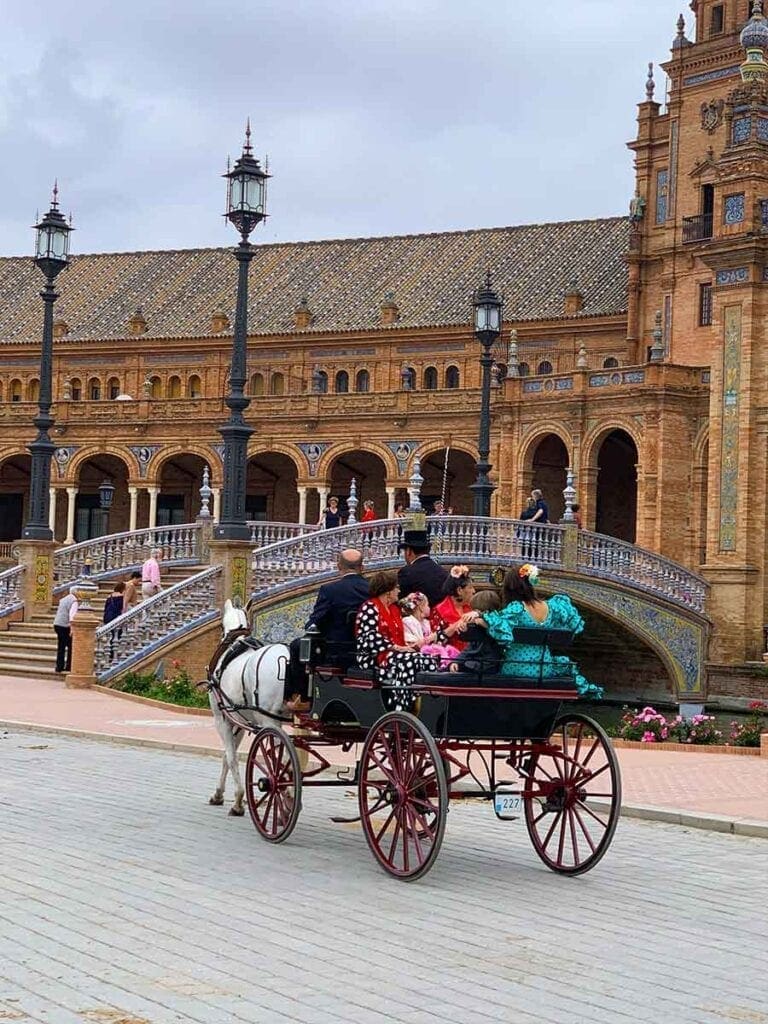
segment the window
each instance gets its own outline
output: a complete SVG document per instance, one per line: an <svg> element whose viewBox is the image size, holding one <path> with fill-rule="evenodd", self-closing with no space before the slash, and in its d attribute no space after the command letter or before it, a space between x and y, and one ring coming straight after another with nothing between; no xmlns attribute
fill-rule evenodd
<svg viewBox="0 0 768 1024"><path fill-rule="evenodd" d="M113 400L117 398L120 393L120 383L118 378L113 377L109 379L107 386L107 394L109 399Z"/></svg>
<svg viewBox="0 0 768 1024"><path fill-rule="evenodd" d="M529 364L525 362L521 362L518 366L518 373L520 377L525 377L530 375L530 369Z"/></svg>
<svg viewBox="0 0 768 1024"><path fill-rule="evenodd" d="M33 379L27 383L27 402L37 402L39 398L39 391L40 389L39 380Z"/></svg>
<svg viewBox="0 0 768 1024"><path fill-rule="evenodd" d="M88 398L92 401L97 401L101 400L101 381L97 378L91 378L88 385Z"/></svg>
<svg viewBox="0 0 768 1024"><path fill-rule="evenodd" d="M155 376L150 379L149 398L156 400L162 398L162 383L160 377Z"/></svg>
<svg viewBox="0 0 768 1024"><path fill-rule="evenodd" d="M202 390L201 379L198 375L194 374L188 378L187 385L187 395L189 398L198 399L202 397Z"/></svg>
<svg viewBox="0 0 768 1024"><path fill-rule="evenodd" d="M425 390L436 390L438 386L438 377L436 367L428 367L424 370L423 381L423 386Z"/></svg>
<svg viewBox="0 0 768 1024"><path fill-rule="evenodd" d="M181 398L182 391L181 390L181 381L179 377L175 375L168 378L166 395L170 399L177 399Z"/></svg>
<svg viewBox="0 0 768 1024"><path fill-rule="evenodd" d="M70 380L71 396L71 401L82 401L82 384L80 378L74 378Z"/></svg>
<svg viewBox="0 0 768 1024"><path fill-rule="evenodd" d="M460 377L459 368L455 366L450 366L446 369L445 378L445 387L448 389L458 389L460 385Z"/></svg>
<svg viewBox="0 0 768 1024"><path fill-rule="evenodd" d="M657 172L656 181L656 197L655 224L662 224L666 222L668 213L668 199L669 173L668 169L662 169Z"/></svg>
<svg viewBox="0 0 768 1024"><path fill-rule="evenodd" d="M264 395L264 378L262 374L256 373L251 376L250 385L250 395L254 397L260 397Z"/></svg>
<svg viewBox="0 0 768 1024"><path fill-rule="evenodd" d="M710 281L699 285L699 326L711 326L712 322L712 285Z"/></svg>
<svg viewBox="0 0 768 1024"><path fill-rule="evenodd" d="M540 362L537 369L537 375L546 375L554 373L552 364L547 360L543 360L545 361Z"/></svg>
<svg viewBox="0 0 768 1024"><path fill-rule="evenodd" d="M723 204L723 220L724 224L729 225L737 224L744 221L745 213L745 193L738 193L725 196Z"/></svg>
<svg viewBox="0 0 768 1024"><path fill-rule="evenodd" d="M20 380L12 380L9 387L9 395L11 403L18 403L22 401L22 385Z"/></svg>
<svg viewBox="0 0 768 1024"><path fill-rule="evenodd" d="M285 379L282 373L277 372L272 375L270 387L271 393L272 395L281 396L285 394Z"/></svg>
<svg viewBox="0 0 768 1024"><path fill-rule="evenodd" d="M369 373L365 368L357 372L355 385L356 391L362 393L367 393L370 389L370 378Z"/></svg>
<svg viewBox="0 0 768 1024"><path fill-rule="evenodd" d="M326 371L318 370L316 374L316 387L317 393L324 394L328 393L328 375Z"/></svg>
<svg viewBox="0 0 768 1024"><path fill-rule="evenodd" d="M614 357L607 357L603 362L603 369L609 369L618 368L619 364L618 360Z"/></svg>
<svg viewBox="0 0 768 1024"><path fill-rule="evenodd" d="M335 379L335 391L338 393L348 393L349 389L349 375L347 371L343 370L338 372L337 373Z"/></svg>
<svg viewBox="0 0 768 1024"><path fill-rule="evenodd" d="M403 367L401 374L402 390L414 390L416 386L416 372L414 368L410 367Z"/></svg>
<svg viewBox="0 0 768 1024"><path fill-rule="evenodd" d="M710 28L710 36L722 34L724 30L724 4L716 4L711 11Z"/></svg>

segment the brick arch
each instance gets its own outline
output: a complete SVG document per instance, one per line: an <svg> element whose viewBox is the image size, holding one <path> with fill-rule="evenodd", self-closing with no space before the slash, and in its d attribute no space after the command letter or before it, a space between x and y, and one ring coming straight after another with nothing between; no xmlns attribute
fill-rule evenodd
<svg viewBox="0 0 768 1024"><path fill-rule="evenodd" d="M538 446L544 438L550 435L555 435L562 441L568 454L570 464L573 465L574 451L575 442L569 430L561 421L548 421L538 422L523 435L518 450L518 465L525 470L532 470L534 455Z"/></svg>
<svg viewBox="0 0 768 1024"><path fill-rule="evenodd" d="M247 457L248 460L259 455L273 453L282 454L289 458L294 464L296 469L297 477L300 480L308 475L306 461L301 451L293 444L276 441L275 443L266 444L257 442L248 446Z"/></svg>
<svg viewBox="0 0 768 1024"><path fill-rule="evenodd" d="M596 468L600 446L608 435L618 430L625 432L633 441L638 453L638 460L642 459L644 435L638 431L637 423L622 417L616 417L601 423L588 433L581 447L581 465L582 469L587 467Z"/></svg>
<svg viewBox="0 0 768 1024"><path fill-rule="evenodd" d="M448 443L439 439L428 440L421 443L412 454L408 472L412 472L414 458L418 457L420 461L423 461L431 455L444 451L447 446L452 450L460 451L470 456L472 459L477 460L478 456L478 450L475 444L456 438L455 441L452 437Z"/></svg>
<svg viewBox="0 0 768 1024"><path fill-rule="evenodd" d="M392 451L384 445L376 442L363 442L357 444L345 443L337 443L324 452L319 462L316 475L318 482L327 480L333 462L339 457L356 452L364 452L377 456L384 463L386 479L395 479L399 477L396 460Z"/></svg>
<svg viewBox="0 0 768 1024"><path fill-rule="evenodd" d="M211 486L220 486L223 479L223 462L218 453L211 447L201 444L194 444L174 445L164 447L154 454L147 466L145 484L152 486L159 485L162 468L167 461L175 456L188 454L198 456L209 465L211 472Z"/></svg>
<svg viewBox="0 0 768 1024"><path fill-rule="evenodd" d="M0 465L8 459L18 456L25 456L32 457L26 447L12 446L7 446L4 448L0 449Z"/></svg>
<svg viewBox="0 0 768 1024"><path fill-rule="evenodd" d="M92 446L76 450L67 466L64 481L72 485L77 482L81 466L90 459L102 455L109 455L123 462L128 480L137 480L140 476L140 469L138 461L129 450L118 445L110 444L101 447Z"/></svg>
<svg viewBox="0 0 768 1024"><path fill-rule="evenodd" d="M692 449L693 457L692 461L694 466L699 466L702 462L705 448L709 445L710 437L710 428L709 423L705 423L699 430L694 440Z"/></svg>

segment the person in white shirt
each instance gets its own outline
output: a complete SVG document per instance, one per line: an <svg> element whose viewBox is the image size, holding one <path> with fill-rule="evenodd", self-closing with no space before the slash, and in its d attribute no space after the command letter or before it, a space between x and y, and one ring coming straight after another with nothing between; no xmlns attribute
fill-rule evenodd
<svg viewBox="0 0 768 1024"><path fill-rule="evenodd" d="M161 591L160 571L158 561L162 556L162 551L159 549L152 549L150 556L142 565L142 584L141 589L142 599L148 599Z"/></svg>
<svg viewBox="0 0 768 1024"><path fill-rule="evenodd" d="M67 595L62 598L58 604L53 623L57 639L57 649L55 673L60 674L71 671L72 638L71 633L71 623L78 610L78 603L75 593L77 588L73 585Z"/></svg>

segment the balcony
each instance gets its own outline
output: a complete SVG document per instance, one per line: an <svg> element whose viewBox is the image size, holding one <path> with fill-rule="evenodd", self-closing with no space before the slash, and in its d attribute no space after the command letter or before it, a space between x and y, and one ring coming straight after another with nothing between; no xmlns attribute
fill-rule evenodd
<svg viewBox="0 0 768 1024"><path fill-rule="evenodd" d="M710 212L691 217L683 218L683 242L688 243L709 240L713 237L713 214Z"/></svg>

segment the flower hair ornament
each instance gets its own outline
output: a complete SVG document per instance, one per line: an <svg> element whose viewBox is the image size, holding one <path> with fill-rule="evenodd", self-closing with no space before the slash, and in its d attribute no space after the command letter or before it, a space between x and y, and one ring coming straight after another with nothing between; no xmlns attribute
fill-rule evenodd
<svg viewBox="0 0 768 1024"><path fill-rule="evenodd" d="M469 577L470 573L469 567L465 565L454 565L450 570L450 575L452 578L459 579L463 577Z"/></svg>
<svg viewBox="0 0 768 1024"><path fill-rule="evenodd" d="M526 563L519 568L518 572L519 578L526 578L532 586L536 586L539 580L540 570L536 565Z"/></svg>

